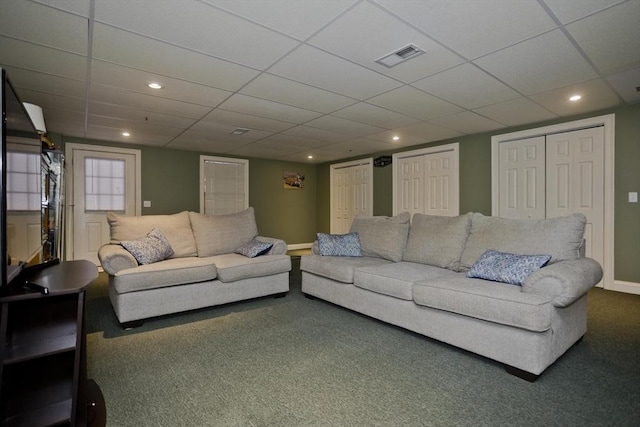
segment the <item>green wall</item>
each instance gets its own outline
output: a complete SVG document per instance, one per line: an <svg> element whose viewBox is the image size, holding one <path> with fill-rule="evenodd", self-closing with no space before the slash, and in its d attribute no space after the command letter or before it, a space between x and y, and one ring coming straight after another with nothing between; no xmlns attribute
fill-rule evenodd
<svg viewBox="0 0 640 427"><path fill-rule="evenodd" d="M640 203L628 203L628 191L640 192L640 104L633 105L557 120L495 131L410 147L406 150L411 150L456 142L460 143L460 212L480 212L486 215L491 215L491 137L495 135L571 121L608 114L615 114L615 207L614 219L615 227L614 246L615 258L614 275L616 280L640 283ZM374 168L374 215L392 215L392 181L391 166L381 168ZM329 163L318 165L317 226L318 231L328 232L330 228L329 194ZM385 152L371 155L373 157L391 153Z"/></svg>

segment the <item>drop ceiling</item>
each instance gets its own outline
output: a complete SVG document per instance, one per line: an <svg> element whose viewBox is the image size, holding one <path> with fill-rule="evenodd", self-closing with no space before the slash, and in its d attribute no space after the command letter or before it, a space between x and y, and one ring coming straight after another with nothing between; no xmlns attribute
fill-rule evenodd
<svg viewBox="0 0 640 427"><path fill-rule="evenodd" d="M141 0L126 2L98 0L7 0L0 2L0 66L6 69L22 100L42 106L48 131L65 136L235 156L319 163L484 132L595 111L640 101L640 0L545 0L533 1L447 0L177 0L173 1ZM424 52L391 68L375 61L411 44ZM146 86L152 80L164 86L156 91ZM580 103L567 101L574 94L583 95ZM238 136L231 133L239 128L250 130Z"/></svg>

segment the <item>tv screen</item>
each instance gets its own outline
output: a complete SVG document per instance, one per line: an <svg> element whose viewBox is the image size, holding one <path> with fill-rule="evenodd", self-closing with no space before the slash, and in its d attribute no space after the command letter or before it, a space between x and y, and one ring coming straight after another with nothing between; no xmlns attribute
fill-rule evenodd
<svg viewBox="0 0 640 427"><path fill-rule="evenodd" d="M43 242L42 209L42 191L43 163L40 137L23 105L12 86L4 69L0 69L2 76L1 92L2 98L2 160L0 164L1 176L0 226L2 230L0 238L0 255L4 258L0 265L1 285L5 287L16 277L25 264L42 262L41 255Z"/></svg>

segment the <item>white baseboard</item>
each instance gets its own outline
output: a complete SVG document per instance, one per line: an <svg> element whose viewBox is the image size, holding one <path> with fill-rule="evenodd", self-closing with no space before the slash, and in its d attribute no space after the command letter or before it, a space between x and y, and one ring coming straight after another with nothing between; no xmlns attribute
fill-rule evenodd
<svg viewBox="0 0 640 427"><path fill-rule="evenodd" d="M313 243L303 243L299 244L291 244L287 245L287 250L293 250L308 249L312 248Z"/></svg>
<svg viewBox="0 0 640 427"><path fill-rule="evenodd" d="M640 295L640 283L615 280L613 286L610 290Z"/></svg>

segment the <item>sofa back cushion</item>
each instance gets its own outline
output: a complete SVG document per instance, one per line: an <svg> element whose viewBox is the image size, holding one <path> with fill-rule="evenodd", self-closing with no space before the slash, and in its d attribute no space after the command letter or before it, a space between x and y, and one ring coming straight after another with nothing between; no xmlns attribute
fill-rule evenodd
<svg viewBox="0 0 640 427"><path fill-rule="evenodd" d="M112 212L107 213L107 219L110 227L111 241L112 244L119 244L123 241L128 241L143 238L155 228L161 231L169 243L174 253L172 258L192 256L196 256L197 252L196 245L190 222L188 211L184 211L179 213L170 215L158 215L128 216L119 214Z"/></svg>
<svg viewBox="0 0 640 427"><path fill-rule="evenodd" d="M189 212L196 243L198 257L203 257L233 253L239 247L254 239L258 234L254 210L252 206L247 209L238 213L222 215L206 216L196 212Z"/></svg>
<svg viewBox="0 0 640 427"><path fill-rule="evenodd" d="M461 268L468 271L485 251L489 250L526 255L551 255L548 265L561 261L579 259L586 223L585 215L577 213L562 217L539 220L522 220L485 216L479 213L473 213L470 234L463 252L461 262Z"/></svg>
<svg viewBox="0 0 640 427"><path fill-rule="evenodd" d="M350 233L358 233L362 251L362 255L366 257L376 257L386 259L397 262L402 260L402 256L406 243L410 225L410 214L405 212L393 217L356 215L350 229Z"/></svg>
<svg viewBox="0 0 640 427"><path fill-rule="evenodd" d="M413 262L445 268L455 271L459 270L462 253L470 231L472 214L467 214L455 217L414 214L406 247L403 256L403 260Z"/></svg>

